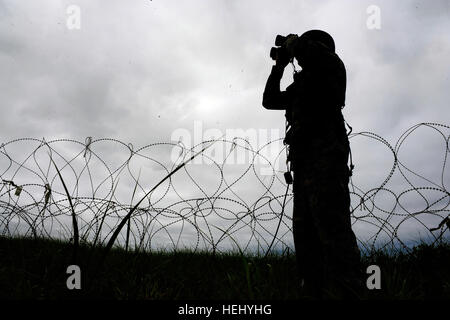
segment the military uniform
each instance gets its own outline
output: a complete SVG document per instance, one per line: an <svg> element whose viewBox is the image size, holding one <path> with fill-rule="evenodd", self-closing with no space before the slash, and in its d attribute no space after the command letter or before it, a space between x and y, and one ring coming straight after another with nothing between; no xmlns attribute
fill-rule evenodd
<svg viewBox="0 0 450 320"><path fill-rule="evenodd" d="M294 82L284 91L280 91L280 83L284 67L275 64L267 81L263 99L263 106L268 109L286 110L286 117L291 127L286 137L289 148L289 158L294 175L293 190L294 194L293 233L300 275L304 280L304 287L307 294L316 297L324 297L325 292L344 297L352 296L352 291L361 289L360 255L350 221L349 169L347 165L350 149L341 108L345 105L346 73L344 64L336 54L321 43L311 41L302 59L303 67L302 71L294 75Z"/></svg>

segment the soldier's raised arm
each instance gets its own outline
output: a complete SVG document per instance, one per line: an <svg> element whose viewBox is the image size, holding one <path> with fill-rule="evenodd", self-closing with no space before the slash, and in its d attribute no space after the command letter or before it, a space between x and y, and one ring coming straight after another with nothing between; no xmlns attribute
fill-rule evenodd
<svg viewBox="0 0 450 320"><path fill-rule="evenodd" d="M274 65L270 74L267 80L265 88L263 95L263 99L262 103L263 107L267 109L278 110L285 110L288 104L287 91L280 91L280 82L283 75L284 67L279 65Z"/></svg>

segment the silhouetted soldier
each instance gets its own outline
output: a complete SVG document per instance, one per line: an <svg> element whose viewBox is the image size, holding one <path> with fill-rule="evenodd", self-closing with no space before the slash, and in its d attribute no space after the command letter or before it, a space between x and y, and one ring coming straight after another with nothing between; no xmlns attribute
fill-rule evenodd
<svg viewBox="0 0 450 320"><path fill-rule="evenodd" d="M294 172L293 186L294 196L293 229L294 240L300 275L304 281L304 289L307 294L318 298L327 296L326 292L342 297L355 297L354 293L361 289L360 255L354 234L351 228L350 211L350 198L348 184L351 173L347 165L350 149L343 116L341 110L345 104L346 78L345 66L335 52L334 40L328 33L318 30L311 30L300 36L277 37L276 44L280 48L272 48L271 56L276 62L267 81L263 97L263 105L266 109L285 110L288 127L285 141L289 147L290 170ZM303 70L294 74L294 82L284 91L280 91L280 82L285 67L295 57Z"/></svg>

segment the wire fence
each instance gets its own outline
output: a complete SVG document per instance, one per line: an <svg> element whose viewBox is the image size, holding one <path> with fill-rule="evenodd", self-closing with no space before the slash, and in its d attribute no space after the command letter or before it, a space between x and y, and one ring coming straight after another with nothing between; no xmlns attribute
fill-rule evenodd
<svg viewBox="0 0 450 320"><path fill-rule="evenodd" d="M52 140L25 138L2 143L0 147L0 232L2 236L24 236L54 238L97 244L109 243L137 250L168 249L180 249L224 251L234 249L244 252L266 252L269 247L273 250L294 250L292 238L292 193L290 188L285 198L286 184L283 178L285 155L281 139L274 140L256 148L243 138L209 140L192 147L186 147L181 143L153 143L136 149L131 145L115 139L93 139L89 137L84 142L67 139ZM449 176L446 168L449 149L449 126L435 123L420 123L406 130L398 139L394 146L377 134L369 132L354 133L349 136L356 168L350 182L352 224L361 247L369 250L374 247L408 248L409 241L419 238L433 242L448 241L450 194L448 190ZM411 160L418 168L411 167Z"/></svg>

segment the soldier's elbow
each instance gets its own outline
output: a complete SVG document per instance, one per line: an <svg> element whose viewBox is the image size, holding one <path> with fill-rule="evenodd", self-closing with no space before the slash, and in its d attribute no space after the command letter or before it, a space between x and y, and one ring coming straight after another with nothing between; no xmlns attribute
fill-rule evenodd
<svg viewBox="0 0 450 320"><path fill-rule="evenodd" d="M275 108L274 106L273 99L270 99L266 97L263 97L262 104L262 105L265 109L269 109L270 110Z"/></svg>
<svg viewBox="0 0 450 320"><path fill-rule="evenodd" d="M272 100L266 101L264 101L264 99L262 104L265 109L270 110L284 110L285 108L280 105L280 104L275 101L270 101Z"/></svg>

